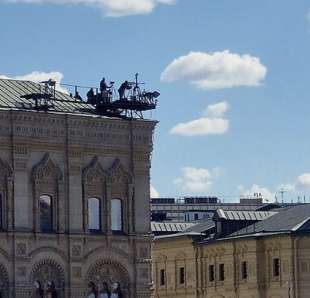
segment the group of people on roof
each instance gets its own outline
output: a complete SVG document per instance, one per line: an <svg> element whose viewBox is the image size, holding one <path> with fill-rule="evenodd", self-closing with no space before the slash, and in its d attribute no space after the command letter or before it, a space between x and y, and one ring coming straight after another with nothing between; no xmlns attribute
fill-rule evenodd
<svg viewBox="0 0 310 298"><path fill-rule="evenodd" d="M90 88L86 95L87 95L87 102L93 104L99 103L98 102L98 97L100 98L99 101L108 102L110 102L112 98L112 89L114 85L114 82L110 82L110 85L107 84L105 78L102 78L101 82L100 80L100 93L95 95L94 88ZM121 100L125 98L125 91L131 89L131 85L126 79L126 81L122 83L118 90L119 95L119 99Z"/></svg>

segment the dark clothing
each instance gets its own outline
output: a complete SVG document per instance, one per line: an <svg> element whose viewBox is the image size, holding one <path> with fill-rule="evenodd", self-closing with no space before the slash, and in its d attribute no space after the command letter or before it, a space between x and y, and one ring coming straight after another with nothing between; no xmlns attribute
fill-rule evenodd
<svg viewBox="0 0 310 298"><path fill-rule="evenodd" d="M87 97L88 99L94 97L95 93L94 95L94 92L92 88L87 92Z"/></svg>
<svg viewBox="0 0 310 298"><path fill-rule="evenodd" d="M92 87L87 93L87 103L94 104L96 103L96 100L95 95Z"/></svg>
<svg viewBox="0 0 310 298"><path fill-rule="evenodd" d="M126 88L127 90L131 89L131 88L130 84L126 81L125 82L121 84L120 88L118 90L119 94L119 98L122 99L124 98Z"/></svg>
<svg viewBox="0 0 310 298"><path fill-rule="evenodd" d="M78 100L82 101L82 97L80 96L78 92L76 92L74 97L77 101Z"/></svg>
<svg viewBox="0 0 310 298"><path fill-rule="evenodd" d="M108 89L108 85L106 83L104 79L102 81L101 79L100 86L100 91L103 92L107 90Z"/></svg>

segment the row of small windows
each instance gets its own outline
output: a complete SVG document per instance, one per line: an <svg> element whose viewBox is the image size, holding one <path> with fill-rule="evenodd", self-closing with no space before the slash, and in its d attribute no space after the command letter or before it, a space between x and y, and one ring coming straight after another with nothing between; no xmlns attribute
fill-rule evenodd
<svg viewBox="0 0 310 298"><path fill-rule="evenodd" d="M278 258L273 258L272 265L272 269L273 277L276 278L280 276L280 259ZM248 278L248 265L246 261L241 262L241 280L247 280ZM212 264L208 266L208 278L209 282L214 282L216 278L215 266L216 265ZM224 281L225 279L225 267L224 263L222 263L218 265L218 280L220 281ZM186 268L183 267L179 268L178 277L179 285L184 285L185 283L185 269ZM160 286L165 286L166 284L166 273L165 269L161 269L160 271L159 278L159 282Z"/></svg>
<svg viewBox="0 0 310 298"><path fill-rule="evenodd" d="M178 273L178 283L180 286L185 285L186 276L185 273L185 267L180 267ZM166 273L165 269L161 269L160 272L159 283L160 281L160 286L165 286L166 284Z"/></svg>
<svg viewBox="0 0 310 298"><path fill-rule="evenodd" d="M272 274L274 278L276 278L280 276L280 259L278 258L273 258L272 263ZM241 280L247 280L248 278L248 265L246 261L242 261L244 262L241 262ZM225 266L222 262L222 264L219 264L218 274L218 278L220 282L225 280ZM211 282L215 281L215 265L211 264L213 265L209 265L209 281Z"/></svg>
<svg viewBox="0 0 310 298"><path fill-rule="evenodd" d="M47 195L41 195L39 199L39 212L40 232L51 232L54 230L53 217L53 200L51 196ZM88 228L89 232L94 233L100 232L102 230L101 213L101 206L99 198L88 198ZM111 214L110 212L111 228L112 232L123 232L123 214L122 199L112 199L111 202Z"/></svg>

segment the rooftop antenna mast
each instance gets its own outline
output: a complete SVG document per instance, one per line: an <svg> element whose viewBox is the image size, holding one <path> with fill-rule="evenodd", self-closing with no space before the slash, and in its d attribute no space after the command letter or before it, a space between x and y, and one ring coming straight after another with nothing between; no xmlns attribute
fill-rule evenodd
<svg viewBox="0 0 310 298"><path fill-rule="evenodd" d="M282 188L279 190L279 192L281 195L281 199L282 205L284 202L284 193L287 191Z"/></svg>

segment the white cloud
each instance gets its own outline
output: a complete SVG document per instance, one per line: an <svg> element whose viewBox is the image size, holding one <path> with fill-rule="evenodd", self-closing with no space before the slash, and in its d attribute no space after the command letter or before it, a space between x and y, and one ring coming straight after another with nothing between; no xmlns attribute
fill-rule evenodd
<svg viewBox="0 0 310 298"><path fill-rule="evenodd" d="M302 190L310 190L310 173L305 173L297 177L297 181L295 187L297 188L295 189Z"/></svg>
<svg viewBox="0 0 310 298"><path fill-rule="evenodd" d="M209 105L207 109L204 113L203 117L184 123L180 123L173 127L170 131L171 134L186 136L202 136L209 135L224 134L229 128L229 120L223 118L224 114L228 111L229 107L228 103L224 101L211 105Z"/></svg>
<svg viewBox="0 0 310 298"><path fill-rule="evenodd" d="M268 69L260 63L260 59L247 54L243 55L232 53L228 50L224 51L211 53L203 52L191 52L172 61L165 69L161 75L161 81L170 82L181 80L189 81L191 83L202 89L216 89L240 86L259 86L265 77Z"/></svg>
<svg viewBox="0 0 310 298"><path fill-rule="evenodd" d="M248 190L242 185L238 186L238 189L241 196L248 196L253 197L254 193L261 193L264 200L268 199L269 202L273 202L277 199L278 203L282 201L282 195L285 202L292 201L296 201L299 197L299 201L304 196L310 192L310 172L304 173L298 176L293 183L284 183L280 184L276 187L275 191L270 190L266 187L262 187L254 183ZM281 193L283 190L283 194Z"/></svg>
<svg viewBox="0 0 310 298"><path fill-rule="evenodd" d="M153 11L158 5L163 4L175 4L177 0L0 0L0 2L15 3L23 3L46 4L52 4L79 5L77 4L89 5L97 7L102 10L105 15L113 17L119 17L133 15L147 14Z"/></svg>
<svg viewBox="0 0 310 298"><path fill-rule="evenodd" d="M248 189L247 189L243 186L242 185L238 186L238 190L239 190L241 196L251 197L251 199L254 195L255 194L260 194L262 197L264 201L266 201L270 202L274 201L275 196L274 193L267 188L266 187L262 187L256 184L254 184Z"/></svg>
<svg viewBox="0 0 310 298"><path fill-rule="evenodd" d="M229 106L227 102L225 101L221 101L223 102L216 103L208 106L205 112L203 113L207 116L212 117L223 117L225 113L229 110Z"/></svg>
<svg viewBox="0 0 310 298"><path fill-rule="evenodd" d="M210 187L212 184L212 172L205 168L188 167L184 167L183 169L182 167L182 176L174 180L174 184L180 185L181 187L184 191L197 192L203 192L208 191Z"/></svg>
<svg viewBox="0 0 310 298"><path fill-rule="evenodd" d="M222 134L226 132L228 130L229 126L229 122L227 119L202 117L198 119L184 123L180 123L173 127L170 131L171 134L174 134L186 136L200 136L214 134Z"/></svg>
<svg viewBox="0 0 310 298"><path fill-rule="evenodd" d="M28 74L15 76L11 77L4 75L0 75L0 78L5 79L23 80L35 82L37 83L51 79L55 80L56 82L56 89L61 92L68 93L68 91L64 88L59 85L64 77L62 73L56 71L48 72L34 71Z"/></svg>
<svg viewBox="0 0 310 298"><path fill-rule="evenodd" d="M158 191L151 185L150 186L150 197L153 198L159 198L159 196L160 196Z"/></svg>

